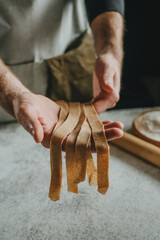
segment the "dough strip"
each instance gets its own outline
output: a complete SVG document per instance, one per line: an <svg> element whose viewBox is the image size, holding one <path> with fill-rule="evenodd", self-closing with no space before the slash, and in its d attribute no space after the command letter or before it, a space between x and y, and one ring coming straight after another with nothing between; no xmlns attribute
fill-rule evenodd
<svg viewBox="0 0 160 240"><path fill-rule="evenodd" d="M70 134L67 139L66 144L65 150L66 152L66 161L67 179L68 191L71 192L79 194L78 193L78 185L74 183L77 173L77 157L78 157L75 152L76 144L76 140L82 125L85 119L85 116L83 111L82 110L82 104L80 107L80 103L76 103L77 105L76 111L74 112L75 116L74 114L75 121L77 121L77 116L80 116L77 124L75 128Z"/></svg>
<svg viewBox="0 0 160 240"><path fill-rule="evenodd" d="M90 140L88 145L87 152L87 164L86 169L88 180L90 186L96 186L97 184L97 170L92 157L91 150L91 142Z"/></svg>
<svg viewBox="0 0 160 240"><path fill-rule="evenodd" d="M101 122L92 104L93 103L86 103L84 106L86 115L88 119L89 124L92 130L93 140L94 140L97 154L97 176L98 186L98 190L101 194L105 194L109 186L109 149L105 133L103 124Z"/></svg>
<svg viewBox="0 0 160 240"><path fill-rule="evenodd" d="M52 161L53 152L52 152L53 150L51 146L52 144L53 138L52 140L53 136L53 132L55 132L63 123L66 119L68 115L68 111L69 107L67 102L62 101L58 101L56 102L60 107L61 109L60 110L59 119L52 133L51 139L50 142L50 159L51 173L52 175L53 167L53 159Z"/></svg>
<svg viewBox="0 0 160 240"><path fill-rule="evenodd" d="M60 199L60 193L62 185L62 145L63 141L73 130L78 122L79 116L77 115L75 120L75 112L77 108L77 104L75 103L69 103L69 114L67 118L61 126L54 131L53 132L51 140L51 156L52 166L51 181L50 185L49 196L51 200L55 201Z"/></svg>

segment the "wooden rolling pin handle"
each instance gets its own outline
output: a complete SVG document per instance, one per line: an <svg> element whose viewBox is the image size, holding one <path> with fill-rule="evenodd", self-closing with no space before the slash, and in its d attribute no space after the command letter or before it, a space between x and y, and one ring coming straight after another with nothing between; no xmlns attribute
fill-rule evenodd
<svg viewBox="0 0 160 240"><path fill-rule="evenodd" d="M113 144L133 154L146 160L159 167L160 167L160 148L135 136L126 132L124 132L124 134L122 138L118 139L112 141Z"/></svg>

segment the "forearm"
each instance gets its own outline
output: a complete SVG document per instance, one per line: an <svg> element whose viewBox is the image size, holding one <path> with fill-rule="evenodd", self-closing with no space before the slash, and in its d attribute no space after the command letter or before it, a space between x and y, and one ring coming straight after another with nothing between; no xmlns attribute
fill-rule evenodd
<svg viewBox="0 0 160 240"><path fill-rule="evenodd" d="M3 62L0 58L0 106L4 108L7 112L13 116L14 116L13 103L14 98L19 95L25 92L29 92L29 91L18 79L11 71Z"/></svg>
<svg viewBox="0 0 160 240"><path fill-rule="evenodd" d="M91 26L92 31L95 44L96 51L98 56L109 52L113 53L121 65L122 64L123 56L123 40L124 24L123 17L117 12L107 12L103 13L98 16L92 21Z"/></svg>

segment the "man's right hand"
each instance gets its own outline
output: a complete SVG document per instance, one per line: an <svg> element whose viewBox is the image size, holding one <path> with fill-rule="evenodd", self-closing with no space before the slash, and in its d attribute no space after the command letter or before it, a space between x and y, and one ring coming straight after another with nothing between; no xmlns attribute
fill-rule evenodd
<svg viewBox="0 0 160 240"><path fill-rule="evenodd" d="M58 105L54 102L48 98L44 96L31 93L32 92L27 92L21 94L17 96L13 99L13 106L14 114L17 120L25 129L27 131L32 135L37 143L41 142L43 146L48 147L49 147L50 139L53 130L58 120L59 111L60 109Z"/></svg>
<svg viewBox="0 0 160 240"><path fill-rule="evenodd" d="M0 105L10 114L15 117L20 124L32 135L37 143L41 142L43 146L48 147L50 146L50 140L51 134L58 120L58 116L60 108L56 103L46 97L40 95L34 94L22 84L22 83L17 77L4 62L0 58Z"/></svg>

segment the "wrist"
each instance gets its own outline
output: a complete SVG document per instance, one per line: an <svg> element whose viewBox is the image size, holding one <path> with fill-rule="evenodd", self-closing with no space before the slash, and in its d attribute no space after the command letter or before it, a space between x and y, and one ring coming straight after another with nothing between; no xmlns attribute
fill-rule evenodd
<svg viewBox="0 0 160 240"><path fill-rule="evenodd" d="M106 46L101 50L97 56L97 59L102 59L100 58L104 59L107 58L107 59L109 58L113 60L116 64L120 70L121 71L122 71L123 61L124 54L123 50L113 46L109 45Z"/></svg>
<svg viewBox="0 0 160 240"><path fill-rule="evenodd" d="M103 64L108 68L114 69L113 68L120 72L120 74L121 76L122 64L123 57L119 55L118 55L111 49L105 49L105 51L103 51L98 55L100 56L97 56L96 62Z"/></svg>
<svg viewBox="0 0 160 240"><path fill-rule="evenodd" d="M122 61L123 59L123 33L124 25L122 16L119 13L115 12L107 12L100 15L94 19L91 25L94 40L95 44L95 48L97 53L97 56L110 53L114 55L117 60Z"/></svg>
<svg viewBox="0 0 160 240"><path fill-rule="evenodd" d="M19 109L20 104L22 96L26 95L24 94L32 93L27 89L20 89L17 91L12 93L10 97L10 101L13 112L14 117L16 118L17 113Z"/></svg>
<svg viewBox="0 0 160 240"><path fill-rule="evenodd" d="M27 93L31 93L31 91L26 88L19 88L17 89L16 89L11 93L9 97L11 102L13 103L16 99L19 99L22 95Z"/></svg>
<svg viewBox="0 0 160 240"><path fill-rule="evenodd" d="M0 58L0 105L10 114L15 117L14 110L14 100L18 98L21 94L28 92L30 92L22 83L14 74L4 62Z"/></svg>

